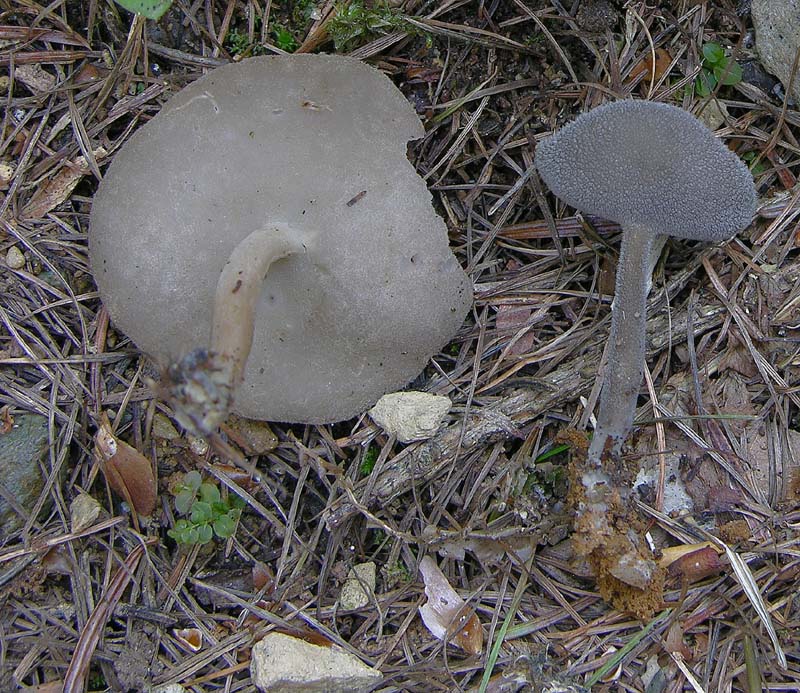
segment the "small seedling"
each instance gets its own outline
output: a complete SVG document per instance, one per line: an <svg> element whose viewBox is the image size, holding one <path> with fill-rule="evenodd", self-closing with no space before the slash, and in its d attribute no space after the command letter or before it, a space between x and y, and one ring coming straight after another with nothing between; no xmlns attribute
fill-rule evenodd
<svg viewBox="0 0 800 693"><path fill-rule="evenodd" d="M767 165L759 158L759 154L755 151L750 151L743 154L742 157L747 163L750 170L754 177L762 174L768 170Z"/></svg>
<svg viewBox="0 0 800 693"><path fill-rule="evenodd" d="M740 65L730 57L726 55L724 50L720 44L713 42L703 44L703 58L701 72L695 83L695 90L702 97L708 96L718 85L725 86L731 86L741 82L743 73Z"/></svg>
<svg viewBox="0 0 800 693"><path fill-rule="evenodd" d="M229 50L232 55L241 55L250 50L252 45L247 34L234 29L229 31L225 39L225 47Z"/></svg>
<svg viewBox="0 0 800 693"><path fill-rule="evenodd" d="M131 12L137 13L149 19L159 20L172 4L172 0L115 0L118 5Z"/></svg>
<svg viewBox="0 0 800 693"><path fill-rule="evenodd" d="M275 25L272 31L276 47L284 51L291 53L297 50L299 44L290 30L280 25Z"/></svg>
<svg viewBox="0 0 800 693"><path fill-rule="evenodd" d="M208 481L203 481L199 472L191 471L184 475L183 480L172 488L175 499L175 507L178 513L185 516L177 521L174 528L168 531L168 535L180 544L206 544L216 537L224 540L234 535L244 501L237 496L222 497L218 486Z"/></svg>
<svg viewBox="0 0 800 693"><path fill-rule="evenodd" d="M328 33L334 42L337 52L347 52L369 41L378 36L402 29L407 29L408 25L399 13L384 2L379 1L369 5L362 0L351 0L351 2L336 5L335 14L328 24Z"/></svg>
<svg viewBox="0 0 800 693"><path fill-rule="evenodd" d="M379 453L377 448L373 446L369 446L365 452L360 467L361 476L369 476L373 470L375 466Z"/></svg>

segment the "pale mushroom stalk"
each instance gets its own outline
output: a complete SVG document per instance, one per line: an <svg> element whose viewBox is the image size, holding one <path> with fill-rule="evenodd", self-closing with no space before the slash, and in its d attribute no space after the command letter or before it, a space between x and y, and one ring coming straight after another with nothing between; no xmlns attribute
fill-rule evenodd
<svg viewBox="0 0 800 693"><path fill-rule="evenodd" d="M263 280L273 263L291 255L305 252L306 246L300 239L298 234L285 225L274 224L254 231L236 246L221 272L216 288L211 338L211 349L230 370L230 380L234 388L241 379L252 345L256 306L263 287Z"/></svg>
<svg viewBox="0 0 800 693"><path fill-rule="evenodd" d="M589 463L599 467L603 453L610 442L610 453L617 455L621 452L621 447L633 423L638 393L641 386L645 353L646 323L645 319L647 298L651 282L651 267L640 259L652 257L657 240L648 228L635 224L628 224L624 230L617 269L611 326L607 351L607 365L600 396L600 403L595 430L588 453Z"/></svg>
<svg viewBox="0 0 800 693"><path fill-rule="evenodd" d="M161 388L161 394L173 407L176 417L188 429L209 437L225 420L232 407L236 390L242 379L252 345L257 305L266 275L273 263L292 255L307 251L300 234L284 224L270 224L247 235L233 250L222 270L216 286L211 335L209 348L195 349L177 363L170 366Z"/></svg>

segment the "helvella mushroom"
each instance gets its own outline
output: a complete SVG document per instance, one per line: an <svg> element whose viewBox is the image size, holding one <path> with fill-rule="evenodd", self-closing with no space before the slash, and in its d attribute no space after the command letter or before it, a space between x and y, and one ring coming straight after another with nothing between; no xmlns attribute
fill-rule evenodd
<svg viewBox="0 0 800 693"><path fill-rule="evenodd" d="M620 223L623 233L617 272L607 359L608 366L601 391L597 425L590 450L590 458L598 460L609 442L612 454L618 454L632 425L637 396L642 382L645 343L646 299L651 281L649 259L659 235L708 242L725 241L746 227L755 215L756 197L752 176L744 163L691 114L670 104L643 101L625 100L594 108L540 143L536 149L535 164L540 174L555 195L581 211Z"/></svg>
<svg viewBox="0 0 800 693"><path fill-rule="evenodd" d="M471 284L449 247L446 226L432 208L430 194L406 156L406 144L425 132L412 106L384 74L356 59L325 55L256 57L213 70L178 93L118 151L96 195L91 216L90 257L95 279L114 323L165 370L169 396L183 424L206 435L222 421L230 408L245 416L264 420L317 423L339 421L360 413L386 392L405 385L458 330L472 301Z"/></svg>
<svg viewBox="0 0 800 693"><path fill-rule="evenodd" d="M626 526L629 489L619 485L612 471L632 426L643 375L646 331L646 306L651 280L653 250L664 235L705 242L725 241L751 223L757 205L753 178L744 163L691 114L670 104L642 101L624 100L602 106L585 113L536 146L535 166L554 194L578 210L620 223L623 232L616 277L611 325L595 429L587 454L587 467L581 476L583 499L578 508L578 531L583 533L587 553L597 552L611 575L629 585L644 589L654 577L656 567L641 539L633 530L620 533L619 528Z"/></svg>

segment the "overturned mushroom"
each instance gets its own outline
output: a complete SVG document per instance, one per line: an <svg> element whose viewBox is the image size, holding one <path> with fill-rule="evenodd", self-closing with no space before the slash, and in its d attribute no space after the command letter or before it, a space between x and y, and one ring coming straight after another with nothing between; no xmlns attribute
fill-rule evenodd
<svg viewBox="0 0 800 693"><path fill-rule="evenodd" d="M612 312L612 321L595 431L588 452L588 469L581 476L583 498L579 504L575 533L581 535L582 551L596 558L603 570L624 583L644 590L658 573L649 551L629 523L629 489L620 484L604 461L617 459L632 425L642 380L645 354L646 302L651 279L653 249L663 235L709 242L724 241L747 226L754 217L756 198L752 177L746 166L699 121L683 109L660 103L626 100L595 108L538 145L534 162L544 180L558 197L580 210L620 223L623 232Z"/></svg>
<svg viewBox="0 0 800 693"><path fill-rule="evenodd" d="M624 231L617 270L606 371L601 392L597 425L590 450L590 459L598 460L610 441L612 452L617 455L631 427L643 372L645 341L646 299L650 284L650 259L656 239L662 235L709 242L725 241L748 225L755 214L756 195L752 178L745 164L692 115L677 107L661 103L627 100L601 106L581 116L536 147L536 166L553 193L581 211L618 222Z"/></svg>
<svg viewBox="0 0 800 693"><path fill-rule="evenodd" d="M405 156L406 142L423 136L422 126L410 104L383 74L355 59L318 55L253 58L214 70L175 95L155 118L137 131L116 156L95 197L89 251L96 281L114 322L162 366L184 357L167 371L172 397L194 428L209 433L230 409L251 418L299 422L335 422L359 413L387 391L405 385L458 329L471 302L471 285L448 246L445 225L432 209L430 193Z"/></svg>

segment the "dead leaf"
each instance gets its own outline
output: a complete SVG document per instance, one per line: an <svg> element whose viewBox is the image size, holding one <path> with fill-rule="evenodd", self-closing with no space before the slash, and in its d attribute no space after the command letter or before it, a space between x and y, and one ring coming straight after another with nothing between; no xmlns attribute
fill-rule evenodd
<svg viewBox="0 0 800 693"><path fill-rule="evenodd" d="M57 546L52 548L43 555L41 559L41 564L48 574L54 574L67 575L71 574L74 567L69 556L64 546Z"/></svg>
<svg viewBox="0 0 800 693"><path fill-rule="evenodd" d="M179 644L187 650L193 653L199 652L202 648L203 644L203 634L198 628L185 628L183 629L174 629L173 634Z"/></svg>
<svg viewBox="0 0 800 693"><path fill-rule="evenodd" d="M66 200L83 177L91 171L84 156L78 156L74 161L66 162L61 169L44 184L36 190L31 198L21 211L21 217L25 219L40 219L53 209ZM95 158L99 163L109 153L102 146L92 151Z"/></svg>
<svg viewBox="0 0 800 693"><path fill-rule="evenodd" d="M259 487L258 483L252 474L232 465L221 463L216 463L209 466L214 470L227 476L230 480L234 482L245 491L251 493L256 491Z"/></svg>
<svg viewBox="0 0 800 693"><path fill-rule="evenodd" d="M134 448L113 435L107 415L103 414L99 428L95 438L95 453L107 480L112 489L129 503L137 514L148 516L154 511L157 497L156 482L150 461Z"/></svg>
<svg viewBox="0 0 800 693"><path fill-rule="evenodd" d="M496 327L498 332L513 337L528 324L532 314L531 308L518 305L500 304L498 308L496 319ZM534 332L529 329L516 340L508 349L508 355L519 355L529 353L533 347L534 339Z"/></svg>
<svg viewBox="0 0 800 693"><path fill-rule="evenodd" d="M469 654L478 655L482 650L483 634L480 621L475 613L454 590L445 576L431 557L425 556L420 565L420 572L422 576L428 601L419 608L420 615L426 627L437 639L454 644Z"/></svg>
<svg viewBox="0 0 800 693"><path fill-rule="evenodd" d="M253 566L252 571L253 590L260 591L264 588L266 593L271 593L274 586L274 574L267 565L259 561L256 561Z"/></svg>
<svg viewBox="0 0 800 693"><path fill-rule="evenodd" d="M723 565L717 548L709 542L704 542L699 544L674 546L664 549L659 564L662 568L667 568L670 575L677 576L685 580L690 584L719 573L723 570Z"/></svg>
<svg viewBox="0 0 800 693"><path fill-rule="evenodd" d="M680 653L684 660L691 661L692 651L686 645L684 641L684 630L683 625L680 621L675 621L668 630L665 640L665 649L669 652Z"/></svg>
<svg viewBox="0 0 800 693"><path fill-rule="evenodd" d="M629 81L635 81L642 73L648 86L653 75L653 57L651 52L648 52L645 58L636 65L631 71L629 77ZM666 49L662 48L655 49L655 74L654 83L657 83L672 64L672 57Z"/></svg>

